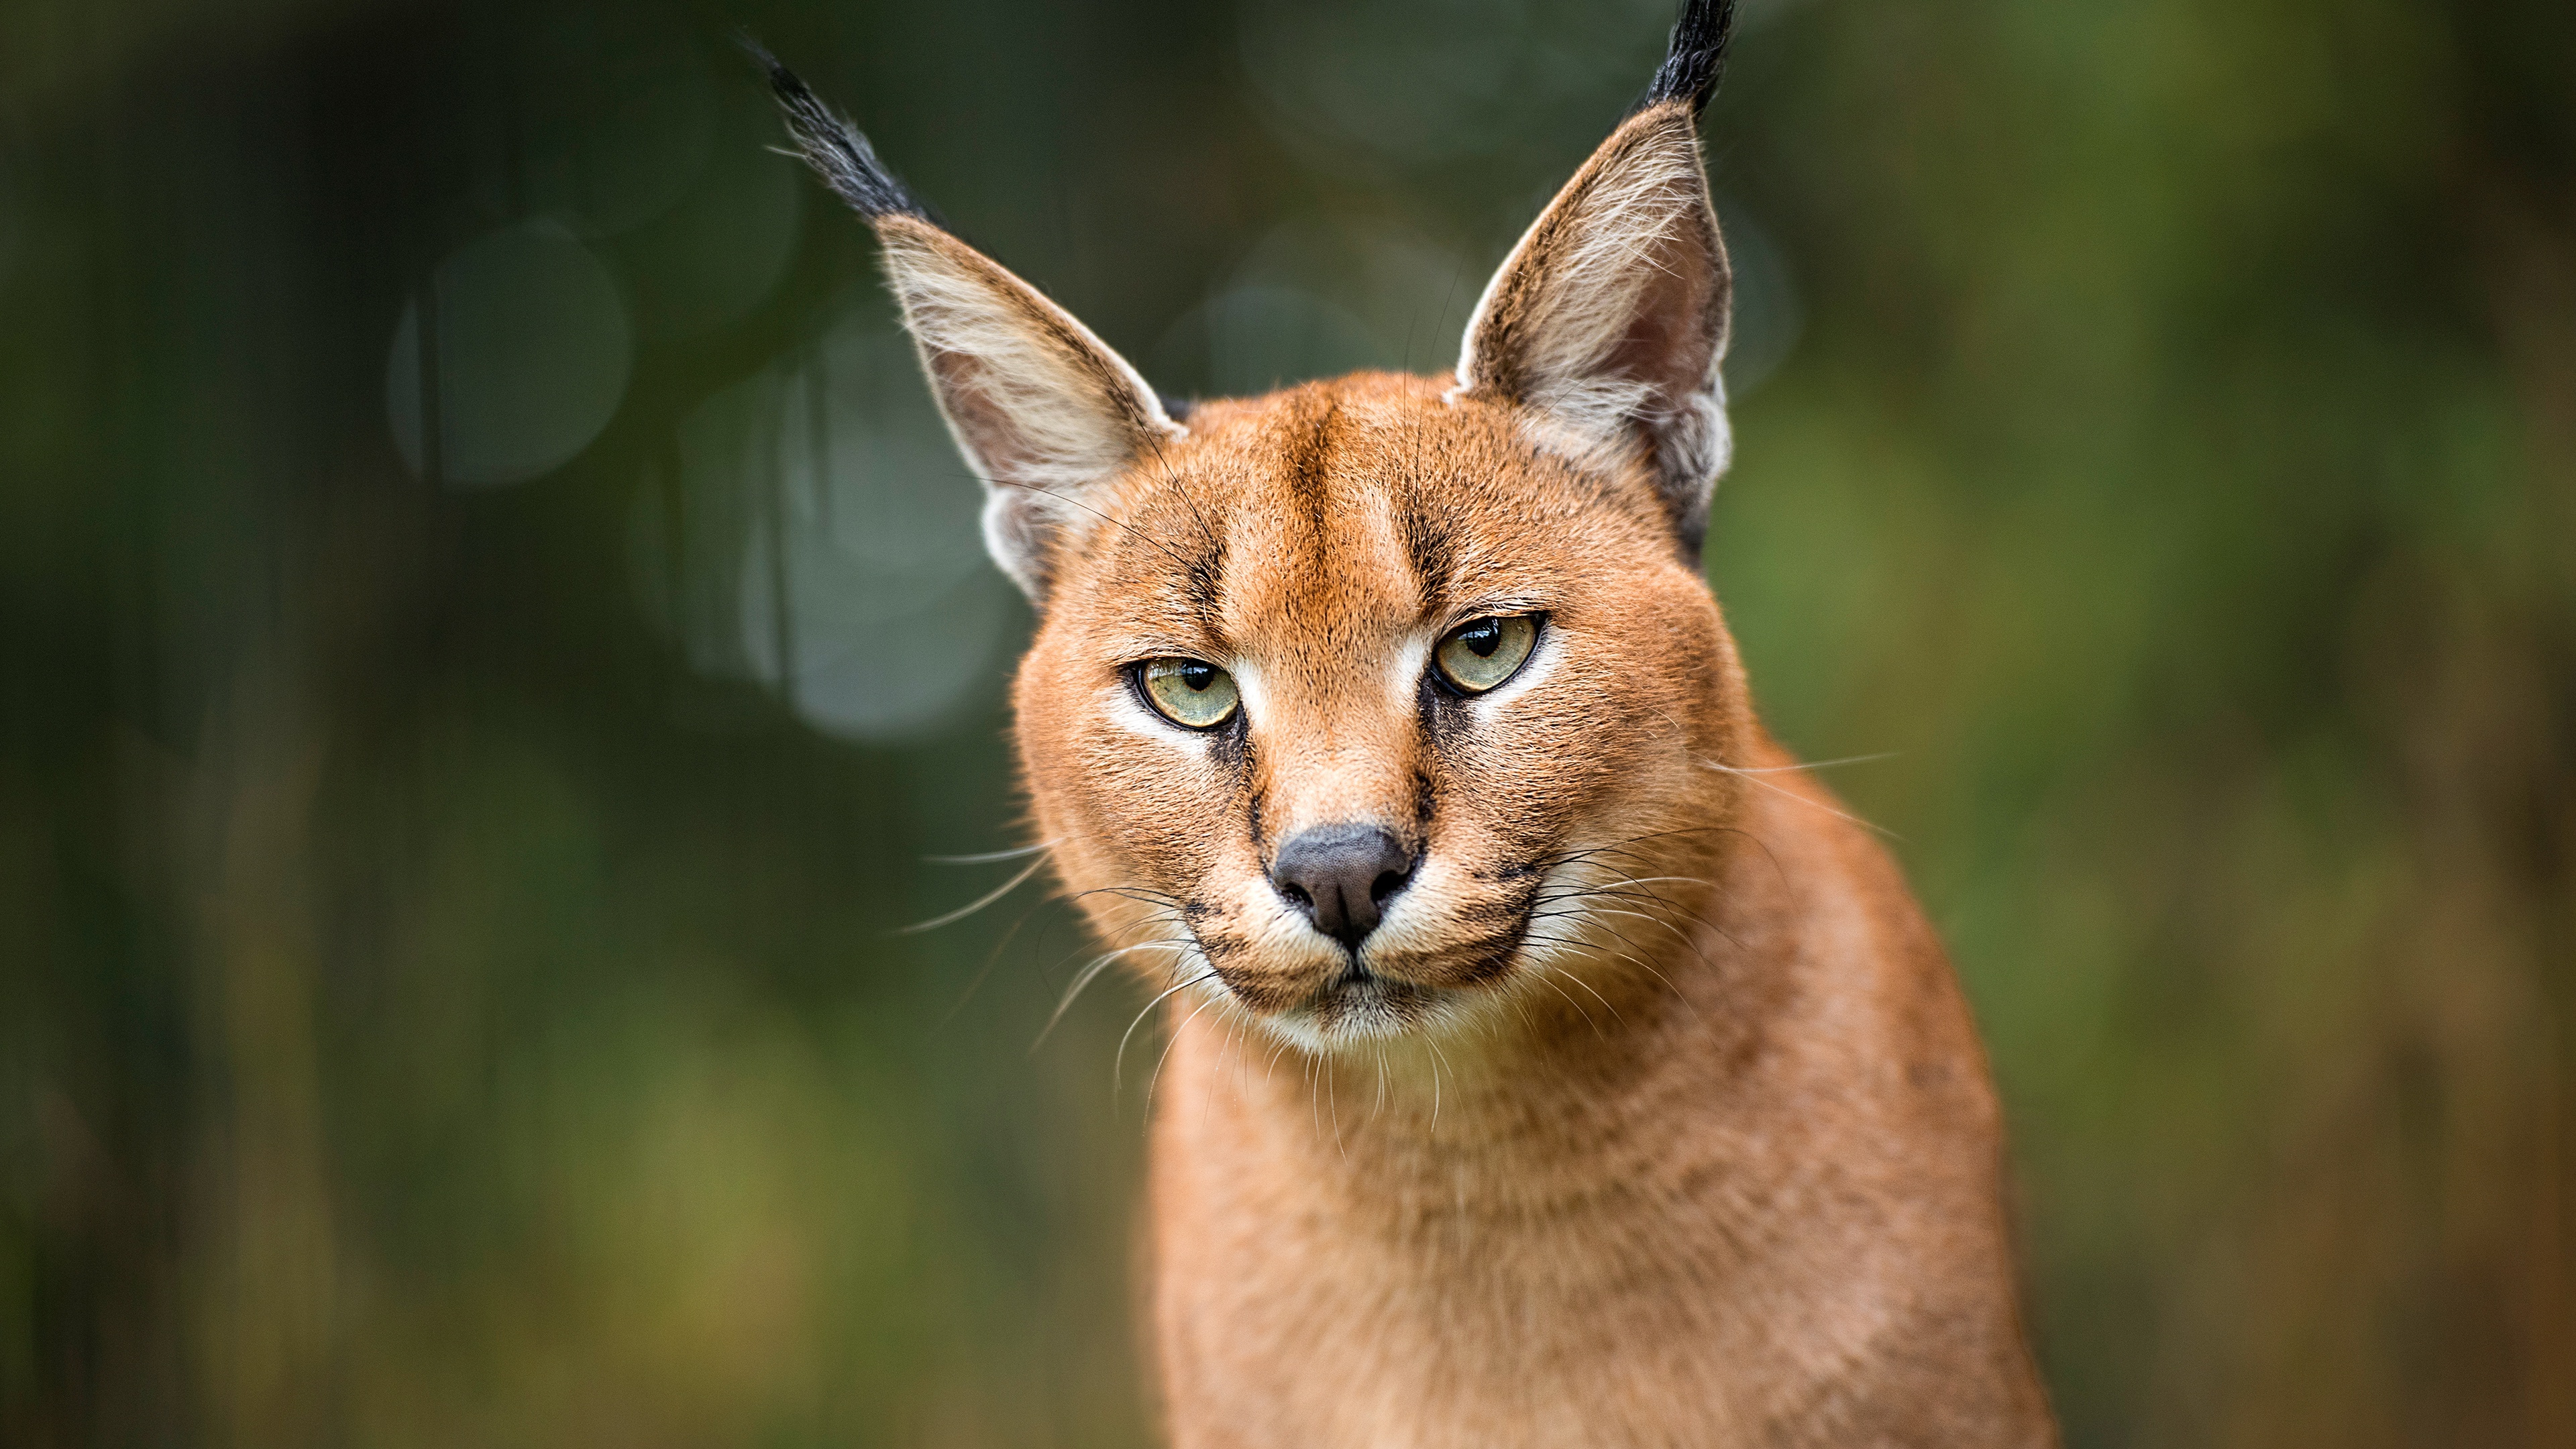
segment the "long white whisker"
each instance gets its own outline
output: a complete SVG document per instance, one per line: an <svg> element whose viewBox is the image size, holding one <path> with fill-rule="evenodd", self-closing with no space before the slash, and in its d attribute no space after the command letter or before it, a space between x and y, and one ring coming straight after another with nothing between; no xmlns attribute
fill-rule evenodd
<svg viewBox="0 0 2576 1449"><path fill-rule="evenodd" d="M1649 922L1669 930L1686 943L1689 938L1673 923L1642 912L1604 906L1589 905L1584 908L1590 913L1625 916Z"/></svg>
<svg viewBox="0 0 2576 1449"><path fill-rule="evenodd" d="M1598 1023L1580 1003L1555 982L1553 977L1562 973L1553 965L1542 965L1536 978L1551 988L1572 1005L1599 1037L1606 1042L1607 1038Z"/></svg>
<svg viewBox="0 0 2576 1449"><path fill-rule="evenodd" d="M1186 1028L1200 1014L1216 1003L1221 998L1210 996L1191 1012L1172 1032L1149 1080L1146 1104L1149 1115L1151 1110L1161 1071Z"/></svg>
<svg viewBox="0 0 2576 1449"><path fill-rule="evenodd" d="M1430 1126L1430 1134L1435 1137L1441 1108L1441 1071L1446 1065L1444 1056L1434 1036L1427 1034L1422 1038L1434 1057L1434 1105Z"/></svg>
<svg viewBox="0 0 2576 1449"><path fill-rule="evenodd" d="M1317 1138L1322 1135L1322 1123L1320 1089L1321 1083L1319 1073L1325 1059L1310 1055L1304 1058L1310 1089L1310 1114L1312 1129Z"/></svg>
<svg viewBox="0 0 2576 1449"><path fill-rule="evenodd" d="M1774 767L1748 767L1728 766L1724 767L1738 774L1761 775L1801 772L1898 758L1901 752L1891 751Z"/></svg>
<svg viewBox="0 0 2576 1449"><path fill-rule="evenodd" d="M966 906L920 923L900 928L895 934L912 934L931 930L963 919L998 901L1036 874L1046 863L1046 858L1041 855L1003 885Z"/></svg>
<svg viewBox="0 0 2576 1449"><path fill-rule="evenodd" d="M1699 760L1703 766L1719 772L1746 777L1751 783L1891 839L1902 841L1902 837L1872 822L1784 788L1760 777L1761 773L1709 760Z"/></svg>
<svg viewBox="0 0 2576 1449"><path fill-rule="evenodd" d="M1122 1036L1113 1064L1113 1091L1122 1083L1123 1056L1135 1030L1161 1001L1181 990L1214 977L1215 973L1212 969L1171 987L1155 996L1138 1014Z"/></svg>
<svg viewBox="0 0 2576 1449"><path fill-rule="evenodd" d="M927 863L962 865L983 864L1023 858L1048 851L1061 842L1057 839L1017 849L966 855L932 855L920 857Z"/></svg>
<svg viewBox="0 0 2576 1449"><path fill-rule="evenodd" d="M1594 996L1609 1012L1615 1021L1624 1026L1624 1020L1614 1005L1609 1002L1593 987L1580 976L1559 968L1556 973L1572 981Z"/></svg>
<svg viewBox="0 0 2576 1449"><path fill-rule="evenodd" d="M1337 1095L1337 1082L1332 1074L1333 1060L1327 1057L1324 1061L1325 1069L1325 1082L1327 1105L1331 1115L1335 1145L1338 1153L1347 1161L1347 1152L1343 1142L1338 1116Z"/></svg>
<svg viewBox="0 0 2576 1449"><path fill-rule="evenodd" d="M1140 943L1101 954L1085 965L1063 995L1031 1047L1033 1053L1064 1017L1077 997L1114 961L1130 953L1156 949L1174 949L1186 944L1184 938L1168 938L1163 940Z"/></svg>
<svg viewBox="0 0 2576 1449"><path fill-rule="evenodd" d="M1615 926L1604 925L1626 950L1614 950L1596 943L1590 947L1602 956L1641 970L1662 984L1705 1030L1709 1025L1697 1006L1666 974L1636 952L1636 944Z"/></svg>

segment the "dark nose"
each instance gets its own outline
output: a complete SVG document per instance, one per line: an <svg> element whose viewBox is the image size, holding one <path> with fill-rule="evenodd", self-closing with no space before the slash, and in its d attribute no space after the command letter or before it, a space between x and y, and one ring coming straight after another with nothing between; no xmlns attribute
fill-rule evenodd
<svg viewBox="0 0 2576 1449"><path fill-rule="evenodd" d="M1383 905L1405 887L1415 864L1413 854L1387 830L1371 825L1338 824L1308 828L1282 844L1270 874L1276 888L1308 915L1316 928L1354 951L1379 922Z"/></svg>

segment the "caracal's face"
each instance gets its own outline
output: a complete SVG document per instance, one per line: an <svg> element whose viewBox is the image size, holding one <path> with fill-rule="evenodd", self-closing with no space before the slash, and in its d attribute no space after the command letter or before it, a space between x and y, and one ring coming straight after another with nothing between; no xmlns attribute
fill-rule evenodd
<svg viewBox="0 0 2576 1449"><path fill-rule="evenodd" d="M1168 993L1188 990L1315 1050L1500 1020L1515 1000L1608 998L1622 967L1646 974L1700 903L1748 725L1731 646L1694 563L1712 487L1731 454L1720 371L1732 284L1699 153L1695 117L1723 53L1724 11L1690 11L1648 96L1558 193L1484 288L1449 379L1364 375L1172 415L1137 371L1060 306L939 226L848 125L781 68L771 78L802 155L875 228L890 281L959 449L985 484L986 543L1044 621L1016 682L1017 733L1038 826L1061 874L1105 938Z"/></svg>
<svg viewBox="0 0 2576 1449"><path fill-rule="evenodd" d="M1716 608L1639 469L1584 464L1537 445L1507 407L1443 397L1441 382L1364 374L1244 402L1203 403L1176 437L1121 478L1079 553L1058 562L1040 630L1016 681L1018 736L1040 828L1096 928L1162 986L1195 991L1311 1049L1475 1024L1524 993L1586 1001L1601 960L1658 955L1695 905L1727 783L1709 763L1735 759L1744 715L1740 677ZM1375 839L1385 858L1342 873L1349 901L1299 875L1298 841Z"/></svg>

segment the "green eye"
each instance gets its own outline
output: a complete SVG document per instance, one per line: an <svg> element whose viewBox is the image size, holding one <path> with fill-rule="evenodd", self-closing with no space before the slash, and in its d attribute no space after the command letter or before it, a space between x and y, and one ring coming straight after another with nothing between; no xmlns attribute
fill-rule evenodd
<svg viewBox="0 0 2576 1449"><path fill-rule="evenodd" d="M1190 729L1209 730L1223 723L1237 711L1240 693L1234 680L1226 671L1198 660L1178 657L1163 657L1145 661L1139 668L1143 693L1156 710L1174 722Z"/></svg>
<svg viewBox="0 0 2576 1449"><path fill-rule="evenodd" d="M1532 653L1538 632L1535 615L1476 618L1445 636L1434 650L1434 662L1442 677L1457 690L1470 695L1485 693L1511 678Z"/></svg>

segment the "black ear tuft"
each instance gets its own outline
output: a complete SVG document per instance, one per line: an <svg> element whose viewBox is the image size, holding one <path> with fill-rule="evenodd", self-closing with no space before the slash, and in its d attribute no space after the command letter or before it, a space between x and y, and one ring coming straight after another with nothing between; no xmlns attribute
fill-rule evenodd
<svg viewBox="0 0 2576 1449"><path fill-rule="evenodd" d="M1684 9L1671 31L1666 57L1636 109L1640 109L1671 100L1687 100L1695 117L1701 112L1721 77L1735 11L1735 0L1684 0Z"/></svg>
<svg viewBox="0 0 2576 1449"><path fill-rule="evenodd" d="M853 124L819 100L799 77L746 35L738 43L764 70L798 153L845 203L870 222L887 215L907 215L938 225L937 217L880 161L867 138Z"/></svg>

